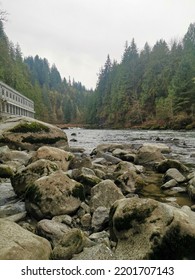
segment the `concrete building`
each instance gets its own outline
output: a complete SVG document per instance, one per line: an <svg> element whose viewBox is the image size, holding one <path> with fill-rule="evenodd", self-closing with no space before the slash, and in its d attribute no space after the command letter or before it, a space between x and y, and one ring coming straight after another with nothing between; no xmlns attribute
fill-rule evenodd
<svg viewBox="0 0 195 280"><path fill-rule="evenodd" d="M0 112L1 116L6 115L27 116L33 118L34 118L34 112L35 114L34 107L34 102L28 98L24 96L9 86L4 83L0 81Z"/></svg>

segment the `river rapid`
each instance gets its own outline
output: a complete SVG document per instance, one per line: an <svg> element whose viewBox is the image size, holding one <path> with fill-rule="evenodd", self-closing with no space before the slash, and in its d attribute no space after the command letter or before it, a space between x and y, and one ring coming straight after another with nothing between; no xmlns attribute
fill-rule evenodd
<svg viewBox="0 0 195 280"><path fill-rule="evenodd" d="M91 129L75 128L65 129L68 139L70 147L71 146L84 148L86 153L90 154L93 149L99 144L118 143L131 143L135 144L152 143L163 143L171 147L171 157L177 159L186 164L195 167L195 130L187 131L160 130L136 130L128 129L130 130L101 129Z"/></svg>

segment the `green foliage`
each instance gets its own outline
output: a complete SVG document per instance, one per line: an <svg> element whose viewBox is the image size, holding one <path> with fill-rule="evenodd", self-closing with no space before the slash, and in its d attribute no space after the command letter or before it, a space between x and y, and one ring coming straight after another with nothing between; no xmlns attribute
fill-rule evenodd
<svg viewBox="0 0 195 280"><path fill-rule="evenodd" d="M34 101L35 105L35 117L41 120L52 123L86 123L98 127L130 127L134 126L142 127L145 125L153 124L165 127L186 127L190 129L195 121L195 23L190 24L186 34L181 42L174 41L171 46L161 39L152 48L146 43L143 49L139 52L134 39L132 39L130 45L127 41L125 47L121 62L112 61L108 54L106 61L99 74L97 84L95 91L88 90L79 82L63 79L54 63L50 68L48 60L39 56L23 58L19 44L15 46L7 37L4 31L3 23L0 19L0 79L26 96ZM188 121L180 122L181 116L185 116Z"/></svg>
<svg viewBox="0 0 195 280"><path fill-rule="evenodd" d="M129 45L127 41L124 52L120 63L112 62L108 55L105 65L100 71L99 78L95 92L91 96L88 105L87 121L102 127L127 127L138 126L142 127L154 124L162 128L166 127L192 127L189 122L195 122L195 23L190 25L188 30L182 42L178 42L174 41L170 47L162 38L152 48L146 43L143 50L138 52L134 38ZM180 122L181 114L185 115L185 121ZM174 126L174 121L178 124Z"/></svg>
<svg viewBox="0 0 195 280"><path fill-rule="evenodd" d="M23 58L23 56L19 45L14 46L13 42L10 42L5 33L2 21L0 19L0 80L12 87L34 101L35 105L35 117L46 122L56 123L77 122L81 123L84 121L84 117L86 105L86 97L91 93L79 81L78 83L74 81L67 83L65 77L63 81L57 68L54 64L50 67L48 60L46 58L42 59L37 54L34 58L32 57Z"/></svg>

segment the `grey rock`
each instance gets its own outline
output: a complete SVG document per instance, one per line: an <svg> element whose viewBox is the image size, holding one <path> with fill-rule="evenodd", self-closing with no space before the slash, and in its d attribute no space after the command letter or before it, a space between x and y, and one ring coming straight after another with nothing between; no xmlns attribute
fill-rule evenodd
<svg viewBox="0 0 195 280"><path fill-rule="evenodd" d="M105 207L101 206L97 208L94 212L92 218L91 224L92 228L95 232L103 230L105 226L108 226L109 216L109 209Z"/></svg>
<svg viewBox="0 0 195 280"><path fill-rule="evenodd" d="M168 181L160 187L162 188L160 189L169 189L174 187L178 185L178 182L174 179L172 179Z"/></svg>
<svg viewBox="0 0 195 280"><path fill-rule="evenodd" d="M90 203L91 211L94 212L95 210L96 209L101 206L105 207L109 209L115 201L124 197L120 189L115 185L113 181L109 180L105 180L94 186L91 190L91 198Z"/></svg>
<svg viewBox="0 0 195 280"><path fill-rule="evenodd" d="M89 248L84 248L84 250L79 254L75 255L72 259L73 260L110 260L114 259L113 257L113 253L111 249L103 243L101 243Z"/></svg>
<svg viewBox="0 0 195 280"><path fill-rule="evenodd" d="M50 241L53 247L59 241L61 237L71 229L70 227L64 224L51 220L43 219L37 223L36 232L38 235L43 237Z"/></svg>
<svg viewBox="0 0 195 280"><path fill-rule="evenodd" d="M166 182L172 179L173 179L179 183L185 182L186 180L186 178L175 168L171 168L167 170L164 176L164 181Z"/></svg>
<svg viewBox="0 0 195 280"><path fill-rule="evenodd" d="M4 219L0 219L0 260L49 260L51 253L51 246L49 242L45 239L34 234L24 229L20 226L13 222Z"/></svg>

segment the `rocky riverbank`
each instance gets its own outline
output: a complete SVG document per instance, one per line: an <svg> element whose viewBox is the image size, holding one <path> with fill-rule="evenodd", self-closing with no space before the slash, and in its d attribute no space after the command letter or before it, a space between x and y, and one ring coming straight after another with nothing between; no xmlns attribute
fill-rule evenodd
<svg viewBox="0 0 195 280"><path fill-rule="evenodd" d="M28 118L11 118L0 124L0 259L96 259L195 259L195 170L170 157L170 147L160 143L139 145L135 144L109 144L97 146L90 155L85 154L83 148L71 148L68 144L66 134L60 129L54 126ZM190 205L181 204L176 200L178 196L189 197ZM158 189L159 195L152 200L154 190Z"/></svg>

